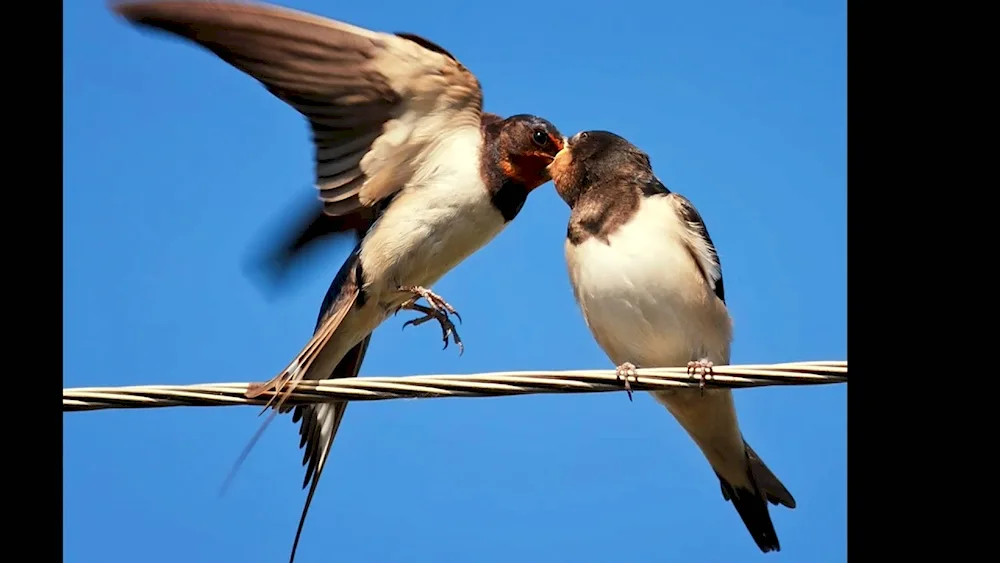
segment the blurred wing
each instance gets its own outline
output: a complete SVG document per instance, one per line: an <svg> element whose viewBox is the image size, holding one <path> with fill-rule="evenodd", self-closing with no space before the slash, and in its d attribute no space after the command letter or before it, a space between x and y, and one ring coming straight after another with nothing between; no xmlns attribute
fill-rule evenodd
<svg viewBox="0 0 1000 563"><path fill-rule="evenodd" d="M316 181L326 214L336 216L354 213L394 194L417 172L425 156L441 138L467 127L479 131L483 97L477 78L439 46L411 35L401 36L372 31L317 16L280 7L242 3L186 0L118 3L113 9L132 23L166 31L195 42L262 83L272 93L304 115L310 122L315 146Z"/></svg>
<svg viewBox="0 0 1000 563"><path fill-rule="evenodd" d="M255 278L255 282L265 286L272 296L276 290L284 289L290 273L302 263L305 256L322 242L328 243L341 238L353 238L354 245L360 241L374 222L378 213L388 200L374 206L361 208L358 212L339 216L331 216L324 213L323 204L310 194L308 198L296 197L296 202L279 211L277 224L268 227L255 244L255 248L245 264L246 273Z"/></svg>

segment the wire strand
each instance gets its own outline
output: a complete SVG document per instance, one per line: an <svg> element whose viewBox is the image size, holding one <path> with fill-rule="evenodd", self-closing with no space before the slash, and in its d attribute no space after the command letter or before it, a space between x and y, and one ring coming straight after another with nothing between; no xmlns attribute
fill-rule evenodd
<svg viewBox="0 0 1000 563"><path fill-rule="evenodd" d="M360 401L457 397L491 397L533 394L610 392L624 390L624 380L613 370L571 370L567 371L539 371L497 372L462 375L423 375L400 377L367 377L300 382L285 403L290 405L340 400ZM244 395L250 383L216 383L212 384L69 388L63 390L63 412L129 408L155 408L185 406L205 407L210 406L263 405L275 395L271 391L251 400ZM789 363L715 366L705 382L705 388L739 388L784 385L808 385L847 383L847 361L811 361ZM635 369L636 377L628 377L633 391L650 391L700 386L700 377L689 374L686 367Z"/></svg>

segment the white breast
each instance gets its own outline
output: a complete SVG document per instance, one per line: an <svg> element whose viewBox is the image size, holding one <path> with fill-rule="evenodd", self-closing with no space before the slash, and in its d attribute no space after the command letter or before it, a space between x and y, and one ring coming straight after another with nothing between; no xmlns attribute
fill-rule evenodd
<svg viewBox="0 0 1000 563"><path fill-rule="evenodd" d="M494 238L505 226L502 216L493 206L479 170L481 143L478 130L470 130L445 139L425 158L416 175L400 193L366 238L361 250L367 278L383 280L388 286L415 285L429 287L460 262ZM379 300L392 298L388 293ZM379 293L381 288L370 288Z"/></svg>
<svg viewBox="0 0 1000 563"><path fill-rule="evenodd" d="M609 237L609 244L593 237L576 246L566 243L566 258L577 301L596 340L616 365L627 362L646 367L684 366L689 361L706 357L719 364L728 363L731 326L725 307L705 281L684 244L687 232L667 197L656 196L643 199L635 216Z"/></svg>

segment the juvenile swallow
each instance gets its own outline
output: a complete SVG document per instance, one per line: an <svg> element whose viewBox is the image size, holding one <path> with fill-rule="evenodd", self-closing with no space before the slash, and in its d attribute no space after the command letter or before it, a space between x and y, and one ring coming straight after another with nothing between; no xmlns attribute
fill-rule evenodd
<svg viewBox="0 0 1000 563"><path fill-rule="evenodd" d="M189 1L132 2L114 5L113 10L134 24L166 31L195 42L254 79L309 120L315 146L316 183L325 216L307 214L293 248L327 232L356 233L361 238L327 291L313 338L279 375L247 392L254 397L273 390L279 400L268 405L283 414L293 409L282 404L299 380L356 377L372 333L389 316L403 309L424 314L407 325L437 320L447 346L449 335L462 346L449 317L455 309L427 288L493 238L519 213L530 192L550 179L546 169L565 141L555 126L542 118L525 114L504 118L483 111L483 96L478 79L446 50L414 34L377 32L290 9L261 4ZM293 561L308 509L347 404L339 402L294 407L293 421L299 422L308 491L290 556ZM422 296L430 306L415 303Z"/></svg>
<svg viewBox="0 0 1000 563"><path fill-rule="evenodd" d="M576 301L594 338L618 368L617 373L627 384L636 367L685 367L701 376L702 388L652 392L654 398L672 414L699 447L720 480L723 498L732 502L758 547L764 552L781 550L768 508L768 501L794 509L794 498L746 442L741 433L730 389L704 389L704 377L711 375L712 363L729 364L733 325L726 307L720 259L702 218L689 200L665 187L654 174L648 155L621 137L605 131L585 131L570 138L549 167L557 192L571 209L564 252Z"/></svg>

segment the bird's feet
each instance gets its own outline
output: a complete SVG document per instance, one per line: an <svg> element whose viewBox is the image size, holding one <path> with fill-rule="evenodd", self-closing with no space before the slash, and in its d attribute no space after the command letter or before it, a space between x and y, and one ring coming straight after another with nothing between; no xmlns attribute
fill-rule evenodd
<svg viewBox="0 0 1000 563"><path fill-rule="evenodd" d="M403 292L412 293L414 297L406 301L400 306L401 310L411 310L421 312L424 316L410 320L403 324L403 328L409 325L418 326L432 320L437 320L441 328L444 342L444 348L448 348L450 336L460 349L460 356L464 351L464 346L455 326L450 319L450 315L454 315L461 323L461 317L454 308L438 295L428 289L418 286L403 286L398 289ZM416 304L417 299L423 297L430 306L429 307Z"/></svg>
<svg viewBox="0 0 1000 563"><path fill-rule="evenodd" d="M706 359L702 359L697 361L690 361L687 365L687 371L689 376L699 375L700 380L699 388L702 395L704 394L705 385L708 378L714 376L713 367L713 362Z"/></svg>
<svg viewBox="0 0 1000 563"><path fill-rule="evenodd" d="M616 377L624 380L624 386L630 401L633 400L631 387L629 377L637 379L637 375L635 371L636 366L631 363L626 362L616 368Z"/></svg>

